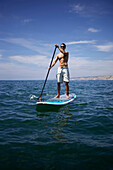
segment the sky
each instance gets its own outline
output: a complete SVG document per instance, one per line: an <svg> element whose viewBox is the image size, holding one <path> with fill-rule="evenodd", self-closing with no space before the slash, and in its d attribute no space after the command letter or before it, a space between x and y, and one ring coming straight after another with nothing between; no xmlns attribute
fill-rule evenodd
<svg viewBox="0 0 113 170"><path fill-rule="evenodd" d="M70 78L77 77L98 76L113 75L113 0L45 0L0 0L0 80L44 80L46 76L47 72L54 50L56 44L60 45L61 43L65 43L67 45L66 49L69 53L69 62ZM49 79L56 79L56 75L58 63L50 70ZM59 53L58 48L55 55Z"/></svg>

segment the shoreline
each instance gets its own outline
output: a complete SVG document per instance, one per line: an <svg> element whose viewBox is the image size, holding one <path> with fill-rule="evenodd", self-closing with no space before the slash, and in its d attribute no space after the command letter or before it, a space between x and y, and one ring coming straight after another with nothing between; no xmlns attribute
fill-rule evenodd
<svg viewBox="0 0 113 170"><path fill-rule="evenodd" d="M71 78L71 80L113 80L113 76L90 76L92 77L88 76L90 77L81 77L75 78Z"/></svg>

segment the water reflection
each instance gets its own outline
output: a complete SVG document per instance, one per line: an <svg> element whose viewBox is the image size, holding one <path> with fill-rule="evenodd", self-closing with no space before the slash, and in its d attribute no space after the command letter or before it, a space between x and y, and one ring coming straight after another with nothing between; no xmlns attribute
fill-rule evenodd
<svg viewBox="0 0 113 170"><path fill-rule="evenodd" d="M65 132L65 130L69 124L69 120L72 115L70 111L70 105L68 105L66 106L60 107L58 111L56 112L57 111L45 112L38 112L37 117L37 119L41 121L42 119L42 124L44 125L47 136L49 135L50 142L65 142L69 140Z"/></svg>

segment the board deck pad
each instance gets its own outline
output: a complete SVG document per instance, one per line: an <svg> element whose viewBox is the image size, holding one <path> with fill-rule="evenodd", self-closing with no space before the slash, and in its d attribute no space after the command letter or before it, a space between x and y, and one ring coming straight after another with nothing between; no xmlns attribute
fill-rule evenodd
<svg viewBox="0 0 113 170"><path fill-rule="evenodd" d="M73 101L76 97L77 96L73 93L72 93L70 94L69 95L69 99L66 98L66 95L61 95L60 98L51 98L47 100L43 101L39 101L35 104L40 105L44 105L42 106L47 105L55 105L59 106L67 104Z"/></svg>
<svg viewBox="0 0 113 170"><path fill-rule="evenodd" d="M69 99L66 98L66 94L60 96L60 98L53 98L47 100L49 101L65 101L69 100L73 97L74 97L75 94L70 93L72 94L69 95Z"/></svg>

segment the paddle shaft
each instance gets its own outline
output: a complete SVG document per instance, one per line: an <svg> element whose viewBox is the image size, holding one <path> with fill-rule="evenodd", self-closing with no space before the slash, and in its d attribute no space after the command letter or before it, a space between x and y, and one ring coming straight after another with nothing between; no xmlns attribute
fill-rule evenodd
<svg viewBox="0 0 113 170"><path fill-rule="evenodd" d="M41 97L43 93L43 91L45 87L46 83L50 70L51 69L48 69L48 70L44 84L40 95L39 98L40 100L41 98ZM55 47L53 55L51 60L50 65L49 67L51 67L53 60L56 50L57 47Z"/></svg>

